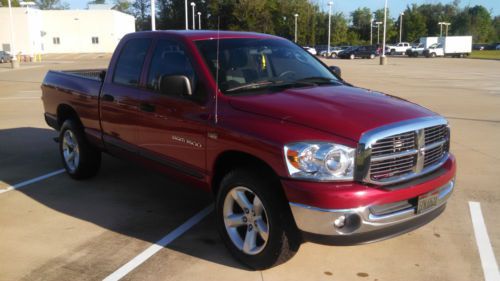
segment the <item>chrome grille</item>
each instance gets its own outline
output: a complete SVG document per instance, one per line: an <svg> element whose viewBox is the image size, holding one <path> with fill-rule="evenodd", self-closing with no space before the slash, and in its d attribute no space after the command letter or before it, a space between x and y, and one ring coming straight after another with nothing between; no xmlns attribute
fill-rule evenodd
<svg viewBox="0 0 500 281"><path fill-rule="evenodd" d="M356 179L380 185L391 184L410 179L434 170L444 163L447 158L449 145L449 130L446 120L440 117L428 117L405 121L385 126L368 132L363 135L358 148L356 163Z"/></svg>

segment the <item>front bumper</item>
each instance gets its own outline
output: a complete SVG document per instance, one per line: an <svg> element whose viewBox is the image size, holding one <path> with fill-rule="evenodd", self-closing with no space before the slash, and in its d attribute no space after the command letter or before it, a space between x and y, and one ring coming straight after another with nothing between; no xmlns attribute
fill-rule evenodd
<svg viewBox="0 0 500 281"><path fill-rule="evenodd" d="M285 191L290 201L290 205L294 219L299 229L305 233L305 238L316 242L332 244L355 244L384 239L411 230L428 222L436 217L444 210L447 200L453 192L455 181L455 160L450 153L450 157L440 169L427 176L413 180L404 186L398 186L391 188L379 188L358 184L320 185L313 188L309 182L302 190L289 182L285 186ZM420 213L417 213L417 198L421 195L435 192L439 193L436 205ZM345 221L342 227L340 222Z"/></svg>

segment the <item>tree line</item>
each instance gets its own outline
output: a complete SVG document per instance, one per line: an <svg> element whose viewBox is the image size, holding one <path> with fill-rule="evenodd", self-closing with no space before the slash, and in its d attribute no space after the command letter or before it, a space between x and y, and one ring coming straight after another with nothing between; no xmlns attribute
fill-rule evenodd
<svg viewBox="0 0 500 281"><path fill-rule="evenodd" d="M298 14L298 44L305 45L327 44L328 32L328 10L320 7L308 0L188 0L196 3L196 12L201 12L202 29L211 29L251 31L273 34L294 40L295 20L294 14ZM500 42L500 15L494 16L482 5L460 7L460 0L455 0L452 4L413 4L406 7L402 20L402 41L414 42L423 36L439 36L441 32L438 22L449 22L448 35L473 35L473 43L487 43ZM373 11L366 7L361 7L348 14L333 11L331 19L331 45L351 45L368 44L370 40L370 26L374 45L378 42L377 22L383 22L384 13L383 8ZM158 29L185 29L185 0L156 0L157 10L156 21ZM150 0L109 0L115 9L136 16L136 30L150 30ZM400 15L387 18L387 42L399 42ZM67 9L68 5L60 0L35 0L39 9ZM88 4L105 4L106 0L93 0ZM192 24L191 5L188 9L190 29ZM19 6L19 0L12 0L13 6ZM7 6L7 0L0 0L0 5ZM380 42L382 39L382 25L380 25Z"/></svg>

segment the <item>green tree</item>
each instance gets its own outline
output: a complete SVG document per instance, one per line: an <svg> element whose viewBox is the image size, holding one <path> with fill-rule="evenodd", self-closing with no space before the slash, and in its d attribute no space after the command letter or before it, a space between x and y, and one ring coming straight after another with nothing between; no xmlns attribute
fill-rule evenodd
<svg viewBox="0 0 500 281"><path fill-rule="evenodd" d="M495 30L495 36L494 41L499 42L500 42L500 16L496 16L493 21L493 25Z"/></svg>
<svg viewBox="0 0 500 281"><path fill-rule="evenodd" d="M56 10L69 9L69 4L66 3L59 0L35 0L35 4L37 5L40 10Z"/></svg>
<svg viewBox="0 0 500 281"><path fill-rule="evenodd" d="M353 30L359 34L360 39L368 41L369 40L370 32L370 28L372 16L370 9L366 7L362 7L364 8L359 8L354 11L351 14L352 22L352 26Z"/></svg>
<svg viewBox="0 0 500 281"><path fill-rule="evenodd" d="M19 0L11 0L11 7L17 7L21 6L19 4ZM0 0L0 7L8 7L8 0Z"/></svg>
<svg viewBox="0 0 500 281"><path fill-rule="evenodd" d="M94 1L89 1L88 4L106 4L106 1L104 0L92 0Z"/></svg>
<svg viewBox="0 0 500 281"><path fill-rule="evenodd" d="M460 12L452 23L453 29L455 35L473 35L473 42L481 43L492 42L495 38L495 30L493 25L493 21L489 12L485 7L478 5L471 8L467 7Z"/></svg>
<svg viewBox="0 0 500 281"><path fill-rule="evenodd" d="M390 11L391 10L387 9L386 28L386 42L398 42L399 40L399 25L396 25L394 19L390 18ZM374 21L377 22L375 21L383 22L384 20L384 9L382 8L383 9L379 9L374 12ZM381 35L380 41L382 41L382 33L383 27L382 25L380 26L381 30ZM399 18L398 21L399 23Z"/></svg>
<svg viewBox="0 0 500 281"><path fill-rule="evenodd" d="M408 6L404 12L403 29L403 38L409 42L413 42L418 41L420 37L427 36L428 30L427 32L426 21L425 16L420 12L416 4L413 4L411 8Z"/></svg>
<svg viewBox="0 0 500 281"><path fill-rule="evenodd" d="M149 10L150 12L150 1L148 0L135 0L132 4L131 10L136 19L136 30L140 31L149 29L151 25Z"/></svg>
<svg viewBox="0 0 500 281"><path fill-rule="evenodd" d="M125 13L129 14L133 14L132 9L132 4L127 0L115 0L114 3L114 5L112 9Z"/></svg>

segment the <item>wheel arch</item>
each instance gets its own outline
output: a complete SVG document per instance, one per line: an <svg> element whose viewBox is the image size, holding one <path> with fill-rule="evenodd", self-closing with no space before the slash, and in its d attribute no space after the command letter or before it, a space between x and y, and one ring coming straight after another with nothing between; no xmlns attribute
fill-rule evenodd
<svg viewBox="0 0 500 281"><path fill-rule="evenodd" d="M57 120L58 128L61 128L65 120L71 119L75 121L80 126L82 126L82 124L79 116L75 109L71 106L67 104L60 104L57 108Z"/></svg>
<svg viewBox="0 0 500 281"><path fill-rule="evenodd" d="M277 172L265 161L255 156L245 152L236 150L229 150L223 152L219 154L213 164L212 169L211 189L214 195L217 194L221 180L228 172L235 168L250 168L259 172L266 176L270 177L278 183L280 179ZM279 186L281 187L281 183Z"/></svg>

